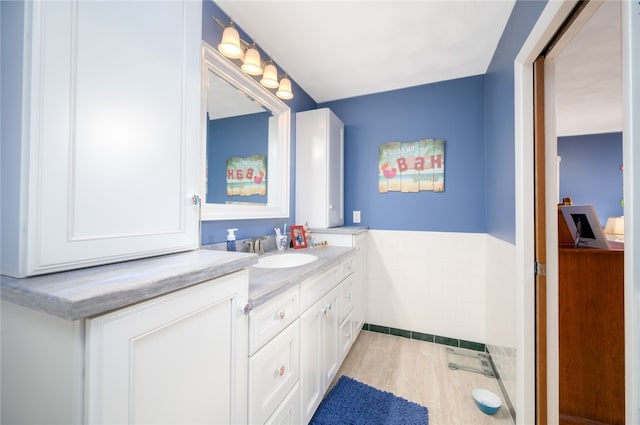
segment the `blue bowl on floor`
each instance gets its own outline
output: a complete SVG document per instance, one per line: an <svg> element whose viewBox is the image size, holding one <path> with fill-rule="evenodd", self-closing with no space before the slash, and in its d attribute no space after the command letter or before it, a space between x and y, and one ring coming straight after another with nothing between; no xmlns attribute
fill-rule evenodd
<svg viewBox="0 0 640 425"><path fill-rule="evenodd" d="M479 409L486 414L491 415L495 414L501 407L502 401L500 397L494 393L485 389L477 388L472 391L472 395Z"/></svg>

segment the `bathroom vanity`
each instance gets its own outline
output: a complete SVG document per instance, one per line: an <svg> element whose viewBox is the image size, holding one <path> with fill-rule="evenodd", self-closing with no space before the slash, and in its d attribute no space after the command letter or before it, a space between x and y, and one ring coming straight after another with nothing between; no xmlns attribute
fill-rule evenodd
<svg viewBox="0 0 640 425"><path fill-rule="evenodd" d="M204 249L103 266L20 279L2 276L2 423L92 424L97 423L153 423L161 420L166 423L280 424L287 417L294 423L307 423L358 333L352 314L357 301L353 288L355 250L350 247L328 247L304 250L318 259L302 266L273 269L255 267L258 255Z"/></svg>

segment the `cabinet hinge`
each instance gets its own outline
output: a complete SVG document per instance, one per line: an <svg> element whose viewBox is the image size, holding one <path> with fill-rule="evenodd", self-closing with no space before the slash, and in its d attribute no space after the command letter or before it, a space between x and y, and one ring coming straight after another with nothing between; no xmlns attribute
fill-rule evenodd
<svg viewBox="0 0 640 425"><path fill-rule="evenodd" d="M546 265L543 263L535 262L534 265L534 271L536 276L546 276Z"/></svg>

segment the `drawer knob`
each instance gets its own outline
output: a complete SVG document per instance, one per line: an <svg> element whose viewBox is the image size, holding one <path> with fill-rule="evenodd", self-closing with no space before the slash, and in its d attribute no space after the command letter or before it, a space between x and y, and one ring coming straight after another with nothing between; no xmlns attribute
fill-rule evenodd
<svg viewBox="0 0 640 425"><path fill-rule="evenodd" d="M243 307L242 306L241 311L244 316L248 315L252 309L251 305L248 303Z"/></svg>
<svg viewBox="0 0 640 425"><path fill-rule="evenodd" d="M281 319L284 319L286 315L286 312L283 310L282 310L278 313L278 317Z"/></svg>
<svg viewBox="0 0 640 425"><path fill-rule="evenodd" d="M279 376L283 376L285 373L285 366L283 365L279 368L278 372Z"/></svg>

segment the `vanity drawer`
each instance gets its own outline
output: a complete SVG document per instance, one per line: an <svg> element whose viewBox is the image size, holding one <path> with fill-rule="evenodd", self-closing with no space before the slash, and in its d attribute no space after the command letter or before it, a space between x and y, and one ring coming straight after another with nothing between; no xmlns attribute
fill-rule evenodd
<svg viewBox="0 0 640 425"><path fill-rule="evenodd" d="M249 355L253 355L258 350L268 341L295 320L298 316L300 312L299 293L299 288L296 286L264 304L252 311L249 316L250 320L249 329Z"/></svg>
<svg viewBox="0 0 640 425"><path fill-rule="evenodd" d="M338 320L340 324L345 318L353 309L354 304L353 300L354 282L354 278L353 274L351 274L339 284L338 305Z"/></svg>
<svg viewBox="0 0 640 425"><path fill-rule="evenodd" d="M264 425L298 425L300 421L300 416L299 411L300 407L299 390L299 384L296 384L289 394Z"/></svg>
<svg viewBox="0 0 640 425"><path fill-rule="evenodd" d="M305 311L338 283L339 265L337 264L323 272L313 276L301 282L300 287L301 311Z"/></svg>
<svg viewBox="0 0 640 425"><path fill-rule="evenodd" d="M355 257L356 256L352 255L347 258L343 259L340 263L339 280L341 280L350 275L354 272L355 264Z"/></svg>
<svg viewBox="0 0 640 425"><path fill-rule="evenodd" d="M300 373L299 366L299 321L296 320L249 359L249 424L263 424L272 414L298 382Z"/></svg>

